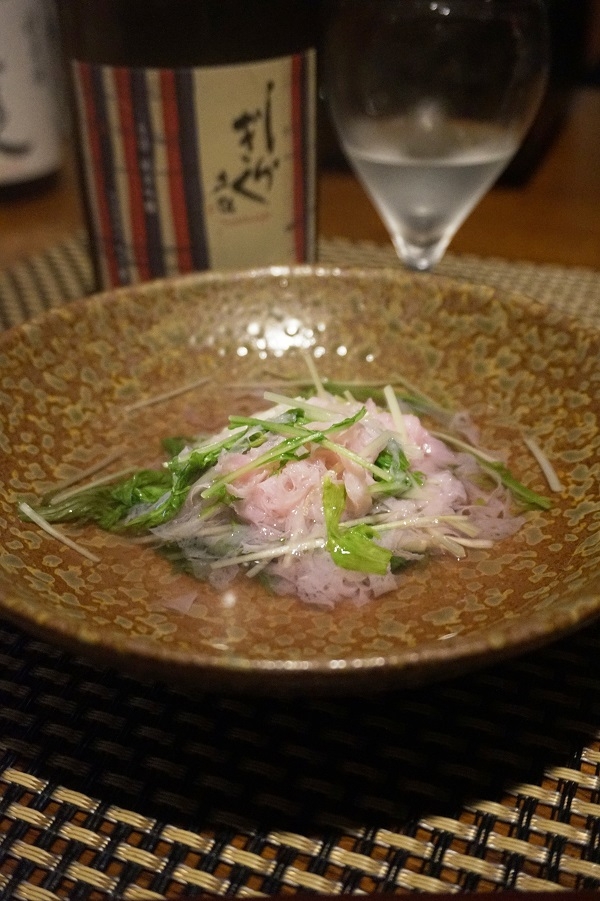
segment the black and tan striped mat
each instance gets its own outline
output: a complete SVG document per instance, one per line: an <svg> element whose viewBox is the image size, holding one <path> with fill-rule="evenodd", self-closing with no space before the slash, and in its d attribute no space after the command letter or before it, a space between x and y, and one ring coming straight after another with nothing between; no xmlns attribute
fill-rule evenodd
<svg viewBox="0 0 600 901"><path fill-rule="evenodd" d="M126 899L140 901L220 895L333 894L590 890L600 890L600 625L592 626L552 646L479 673L430 687L355 698L276 700L207 695L198 698L93 666L0 622L0 897L30 901ZM92 275L82 235L0 276L0 314L5 328L88 291ZM439 269L445 274L495 284L531 294L596 323L600 320L600 273L449 256ZM394 265L389 249L337 241L322 245L322 261L347 265Z"/></svg>
<svg viewBox="0 0 600 901"><path fill-rule="evenodd" d="M435 271L441 275L494 286L504 290L515 291L549 303L563 311L593 323L600 320L600 272L592 269L535 264L472 256L447 254ZM93 273L85 233L81 231L68 240L7 270L0 270L0 329L16 325L56 305L82 296L92 291ZM323 264L353 266L400 266L391 247L365 242L355 243L342 238L320 241L319 260Z"/></svg>

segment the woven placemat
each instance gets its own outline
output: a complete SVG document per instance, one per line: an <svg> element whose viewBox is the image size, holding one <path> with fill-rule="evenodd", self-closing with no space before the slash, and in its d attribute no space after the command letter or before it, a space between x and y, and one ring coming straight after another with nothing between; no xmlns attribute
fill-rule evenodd
<svg viewBox="0 0 600 901"><path fill-rule="evenodd" d="M600 889L600 625L593 625L549 647L504 664L430 687L355 698L274 700L207 695L195 698L171 688L93 666L2 622L0 630L0 897L27 901L189 898L222 894L242 897L313 892L323 894L530 891ZM0 307L6 327L86 292L92 281L83 235L0 276ZM516 289L598 321L600 277L599 273L448 256L439 272ZM394 265L389 249L337 241L323 244L321 260L338 264Z"/></svg>
<svg viewBox="0 0 600 901"><path fill-rule="evenodd" d="M528 295L588 322L597 322L600 315L600 272L593 269L509 261L498 258L481 258L476 256L447 254L435 270L437 274L483 284ZM85 233L81 231L68 240L7 270L0 270L0 329L16 325L56 305L92 292L94 276ZM339 238L322 240L319 245L319 260L322 264L373 267L401 267L392 247L366 242L358 243Z"/></svg>

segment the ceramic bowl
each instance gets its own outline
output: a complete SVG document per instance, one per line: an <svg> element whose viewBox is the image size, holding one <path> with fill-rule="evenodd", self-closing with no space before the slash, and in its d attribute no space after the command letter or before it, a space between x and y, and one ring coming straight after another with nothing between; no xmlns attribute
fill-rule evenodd
<svg viewBox="0 0 600 901"><path fill-rule="evenodd" d="M422 683L474 668L542 644L588 622L600 612L600 334L529 299L484 287L399 271L301 267L239 273L199 274L110 292L65 305L0 337L0 611L26 629L97 662L200 690L295 691L353 691ZM308 349L323 378L382 382L400 375L445 406L469 410L481 430L481 445L503 451L520 479L543 494L549 491L539 464L520 438L530 433L548 455L562 484L549 511L531 512L518 534L489 550L474 550L460 561L445 556L407 570L398 589L359 608L345 602L326 610L269 594L261 584L247 579L224 597L176 568L149 546L90 527L63 526L65 531L100 559L93 563L19 517L18 501L34 502L58 484L74 479L118 451L107 471L157 463L163 436L217 430L232 412L248 409L254 384L306 376L304 355ZM187 599L185 613L170 608L174 598Z"/></svg>

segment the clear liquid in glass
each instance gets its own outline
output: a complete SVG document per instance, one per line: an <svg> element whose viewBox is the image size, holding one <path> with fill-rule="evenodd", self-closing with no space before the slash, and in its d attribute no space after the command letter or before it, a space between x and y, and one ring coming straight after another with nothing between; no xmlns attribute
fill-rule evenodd
<svg viewBox="0 0 600 901"><path fill-rule="evenodd" d="M373 121L363 120L355 126L345 144L345 150L358 176L377 207L392 237L396 250L408 266L420 270L428 269L440 260L455 232L502 172L518 147L518 139L494 127L462 122L446 122L436 131L416 131L404 117L395 120Z"/></svg>

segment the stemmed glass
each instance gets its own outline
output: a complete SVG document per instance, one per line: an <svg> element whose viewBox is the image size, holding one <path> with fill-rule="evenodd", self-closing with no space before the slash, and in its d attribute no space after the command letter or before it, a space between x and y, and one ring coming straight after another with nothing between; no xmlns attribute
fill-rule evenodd
<svg viewBox="0 0 600 901"><path fill-rule="evenodd" d="M331 16L325 55L325 90L335 126L344 151L386 225L401 260L410 268L429 271L442 257L455 232L515 154L533 118L544 92L548 67L548 30L544 0L336 0Z"/></svg>

